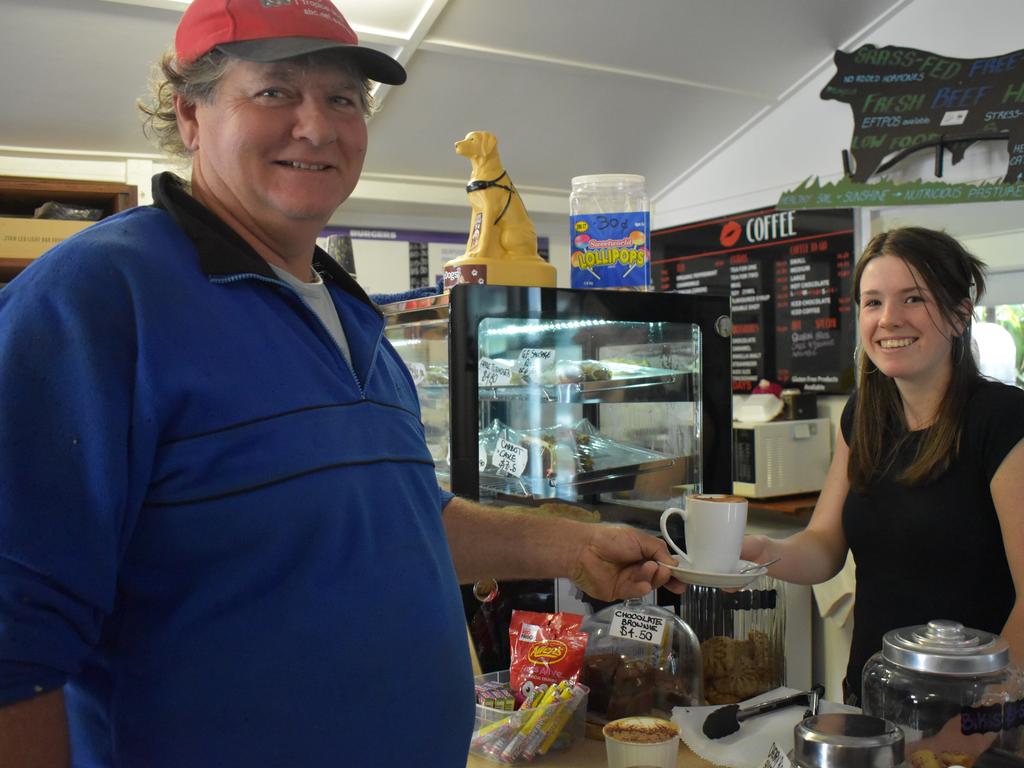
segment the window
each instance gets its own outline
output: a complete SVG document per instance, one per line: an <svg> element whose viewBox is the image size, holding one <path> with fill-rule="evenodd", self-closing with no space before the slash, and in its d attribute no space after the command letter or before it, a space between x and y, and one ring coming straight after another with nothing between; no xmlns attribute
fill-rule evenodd
<svg viewBox="0 0 1024 768"><path fill-rule="evenodd" d="M1024 304L1005 304L992 306L980 306L975 309L974 324L972 333L974 352L984 375L1024 388Z"/></svg>

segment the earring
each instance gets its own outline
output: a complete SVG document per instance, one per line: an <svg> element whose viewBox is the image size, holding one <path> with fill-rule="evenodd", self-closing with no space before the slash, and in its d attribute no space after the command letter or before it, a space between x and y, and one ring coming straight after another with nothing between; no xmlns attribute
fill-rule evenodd
<svg viewBox="0 0 1024 768"><path fill-rule="evenodd" d="M864 368L866 375L870 375L874 373L878 370L864 350L858 341L855 347L853 359L854 364L855 376L860 373L861 363L863 359Z"/></svg>

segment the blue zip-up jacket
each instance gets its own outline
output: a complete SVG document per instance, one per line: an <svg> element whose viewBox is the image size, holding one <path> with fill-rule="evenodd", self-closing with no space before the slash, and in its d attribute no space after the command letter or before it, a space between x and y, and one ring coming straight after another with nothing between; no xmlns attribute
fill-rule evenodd
<svg viewBox="0 0 1024 768"><path fill-rule="evenodd" d="M443 502L424 437L413 380L383 334L383 319L358 287L320 251L317 255L350 344L350 366L318 319L242 240L165 175L154 180L158 206L137 208L104 220L57 246L0 292L0 705L65 686L75 767L186 768L197 766L464 766L473 716L464 616L440 514Z"/></svg>

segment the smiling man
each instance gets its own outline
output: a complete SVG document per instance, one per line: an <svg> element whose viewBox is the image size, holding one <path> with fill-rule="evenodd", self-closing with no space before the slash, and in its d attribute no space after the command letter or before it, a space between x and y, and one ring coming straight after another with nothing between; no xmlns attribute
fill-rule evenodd
<svg viewBox="0 0 1024 768"><path fill-rule="evenodd" d="M46 254L0 293L0 765L177 768L208 766L464 766L473 716L471 673L458 581L568 576L602 600L639 596L669 581L665 544L634 529L508 515L453 497L438 488L412 378L383 335L383 317L357 284L315 245L316 237L359 180L366 149L369 80L398 85L407 77L400 63L361 45L341 14L326 0L195 0L185 12L147 112L149 130L163 149L191 161L191 184L169 173L154 179L154 204L103 220Z"/></svg>

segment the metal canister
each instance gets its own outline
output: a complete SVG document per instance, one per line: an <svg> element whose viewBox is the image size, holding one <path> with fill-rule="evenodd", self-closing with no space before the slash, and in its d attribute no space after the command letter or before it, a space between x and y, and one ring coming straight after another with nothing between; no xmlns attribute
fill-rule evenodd
<svg viewBox="0 0 1024 768"><path fill-rule="evenodd" d="M902 730L895 724L884 719L861 714L832 713L812 716L805 719L794 728L793 762L801 768L895 768L904 763L904 736Z"/></svg>

